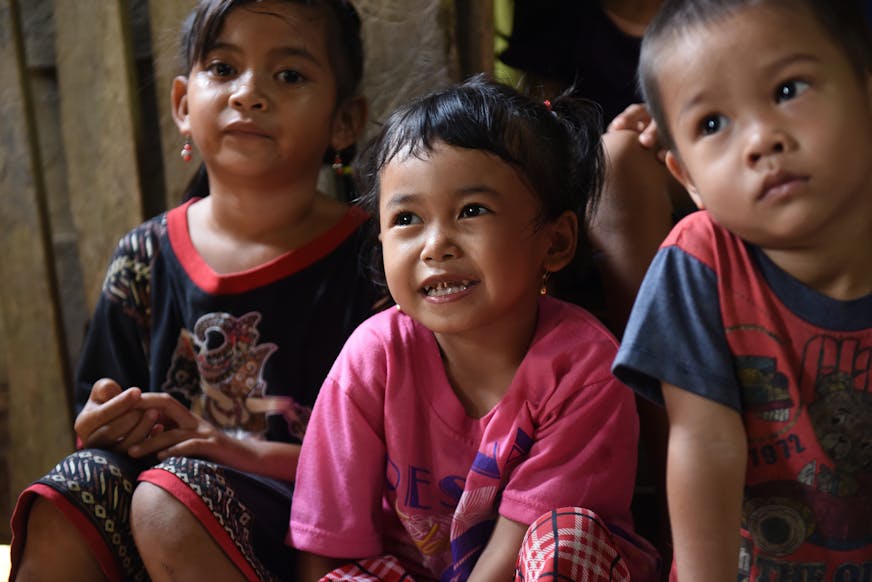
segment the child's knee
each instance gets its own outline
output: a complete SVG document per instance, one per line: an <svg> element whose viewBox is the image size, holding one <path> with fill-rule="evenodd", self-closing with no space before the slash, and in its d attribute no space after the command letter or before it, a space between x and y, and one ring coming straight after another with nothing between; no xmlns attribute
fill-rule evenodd
<svg viewBox="0 0 872 582"><path fill-rule="evenodd" d="M160 487L147 482L140 482L134 491L131 506L130 524L138 547L142 544L150 544L171 545L184 536L184 531L188 526L193 517L186 507L173 496Z"/></svg>
<svg viewBox="0 0 872 582"><path fill-rule="evenodd" d="M630 581L629 569L621 556L617 545L605 522L593 510L577 507L562 507L542 515L531 524L524 537L517 567L525 580L559 580L572 579Z"/></svg>

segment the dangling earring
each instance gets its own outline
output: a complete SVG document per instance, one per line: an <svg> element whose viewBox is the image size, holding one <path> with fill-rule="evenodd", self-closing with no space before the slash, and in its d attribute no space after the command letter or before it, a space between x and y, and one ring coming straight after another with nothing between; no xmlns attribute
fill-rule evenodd
<svg viewBox="0 0 872 582"><path fill-rule="evenodd" d="M180 152L180 156L184 162L190 162L192 158L192 152L193 150L190 135L185 135L185 139L184 143Z"/></svg>
<svg viewBox="0 0 872 582"><path fill-rule="evenodd" d="M335 174L339 176L343 175L344 171L344 166L343 161L340 154L337 152L334 157L334 160L331 166Z"/></svg>
<svg viewBox="0 0 872 582"><path fill-rule="evenodd" d="M547 281L550 275L550 272L546 270L542 277L542 281L540 291L539 290L540 295L546 295L548 292L547 285Z"/></svg>

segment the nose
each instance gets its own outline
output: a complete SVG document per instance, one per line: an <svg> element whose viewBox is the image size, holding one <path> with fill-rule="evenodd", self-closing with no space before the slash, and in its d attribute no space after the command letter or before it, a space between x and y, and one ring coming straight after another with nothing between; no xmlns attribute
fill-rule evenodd
<svg viewBox="0 0 872 582"><path fill-rule="evenodd" d="M459 249L448 232L437 224L433 224L428 230L426 236L425 243L422 249L421 257L424 262L440 261L444 261L459 257L460 252Z"/></svg>
<svg viewBox="0 0 872 582"><path fill-rule="evenodd" d="M747 144L746 159L749 164L756 165L765 159L785 153L797 147L793 137L786 131L768 121L759 121L752 126Z"/></svg>
<svg viewBox="0 0 872 582"><path fill-rule="evenodd" d="M268 100L265 94L261 89L260 82L257 77L253 72L248 72L239 76L230 96L231 105L235 108L241 110L263 110L267 108Z"/></svg>

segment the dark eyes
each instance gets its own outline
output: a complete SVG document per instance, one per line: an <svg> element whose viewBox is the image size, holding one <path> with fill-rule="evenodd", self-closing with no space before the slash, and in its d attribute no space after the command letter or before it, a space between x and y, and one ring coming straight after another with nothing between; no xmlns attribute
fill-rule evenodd
<svg viewBox="0 0 872 582"><path fill-rule="evenodd" d="M220 77L224 77L231 76L234 71L233 67L225 63L221 62L215 62L210 64L207 70L214 75Z"/></svg>
<svg viewBox="0 0 872 582"><path fill-rule="evenodd" d="M461 209L458 215L458 219L464 219L473 218L487 214L491 212L488 208L480 204L475 203L466 205ZM392 226L408 226L422 222L421 218L412 212L403 211L397 213L392 219Z"/></svg>
<svg viewBox="0 0 872 582"><path fill-rule="evenodd" d="M807 82L796 80L791 80L780 85L776 88L775 97L776 102L781 102L796 98L798 96L810 87Z"/></svg>
<svg viewBox="0 0 872 582"><path fill-rule="evenodd" d="M303 80L303 76L298 72L294 70L285 70L278 73L279 80L285 83L292 84L301 82Z"/></svg>
<svg viewBox="0 0 872 582"><path fill-rule="evenodd" d="M726 118L722 115L711 115L702 119L699 127L701 135L713 135L722 129L726 124Z"/></svg>
<svg viewBox="0 0 872 582"><path fill-rule="evenodd" d="M210 73L216 77L222 78L231 77L236 74L236 69L232 66L223 62L217 61L210 64L207 69ZM287 84L294 84L302 82L304 79L303 75L295 70L290 69L281 71L276 74L276 78L281 82Z"/></svg>
<svg viewBox="0 0 872 582"><path fill-rule="evenodd" d="M487 208L479 204L471 204L464 206L460 213L459 218L469 218L476 217L489 212Z"/></svg>
<svg viewBox="0 0 872 582"><path fill-rule="evenodd" d="M409 212L399 212L393 219L393 225L398 226L407 226L415 223L417 217L413 213Z"/></svg>

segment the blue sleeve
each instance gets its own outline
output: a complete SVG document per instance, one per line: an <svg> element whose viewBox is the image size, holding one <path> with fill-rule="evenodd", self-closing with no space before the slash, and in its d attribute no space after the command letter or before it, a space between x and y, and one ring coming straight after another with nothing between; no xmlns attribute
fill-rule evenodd
<svg viewBox="0 0 872 582"><path fill-rule="evenodd" d="M674 245L659 250L648 270L635 302L612 371L620 380L648 399L663 404L661 381L671 384L741 411L740 392L720 313L717 278L714 270Z"/></svg>

